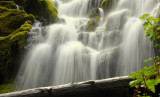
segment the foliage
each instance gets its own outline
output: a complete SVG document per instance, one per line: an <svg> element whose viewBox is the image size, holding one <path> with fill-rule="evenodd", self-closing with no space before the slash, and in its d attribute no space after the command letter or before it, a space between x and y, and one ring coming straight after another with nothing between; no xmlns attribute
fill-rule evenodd
<svg viewBox="0 0 160 97"><path fill-rule="evenodd" d="M153 62L153 65L152 65L148 67L145 66L145 67L134 73L129 76L134 79L137 79L135 80L131 82L130 81L130 86L133 87L135 87L136 91L135 89L135 93L134 97L135 96L141 97L142 95L146 97L146 96L148 97L152 97L152 93L156 93L156 91L155 87L159 84L160 84L160 59L158 55L157 57L151 58L147 60L144 61L144 64L147 63L151 61ZM155 18L149 15L150 14L145 14L141 17L139 18L142 20L146 20L143 25L143 27L146 33L146 37L150 37L150 40L153 41L158 41L158 40L160 37L159 33L160 27L157 27L157 23L159 22L159 18ZM156 44L152 47L160 47L160 44ZM141 88L144 88L143 92L142 90L141 92Z"/></svg>
<svg viewBox="0 0 160 97"><path fill-rule="evenodd" d="M9 83L11 84L6 84L0 85L0 94L5 93L12 92L14 90L14 86L13 83Z"/></svg>
<svg viewBox="0 0 160 97"><path fill-rule="evenodd" d="M13 73L14 67L15 69L18 65L19 61L17 58L19 57L16 55L20 55L23 51L24 45L25 47L26 39L26 35L31 28L31 24L28 24L32 22L30 21L26 21L22 26L11 34L5 37L1 38L0 39L0 60L1 58L0 65L0 84L6 82L11 78L12 74L15 74ZM23 28L27 28L26 30Z"/></svg>

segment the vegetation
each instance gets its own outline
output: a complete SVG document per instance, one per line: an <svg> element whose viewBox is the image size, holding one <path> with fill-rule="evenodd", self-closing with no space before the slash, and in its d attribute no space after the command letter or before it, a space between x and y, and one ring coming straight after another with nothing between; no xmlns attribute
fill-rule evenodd
<svg viewBox="0 0 160 97"><path fill-rule="evenodd" d="M28 14L25 12L21 10L13 9L8 9L5 7L1 7L0 5L0 11L1 9L0 16L0 22L1 20L0 25L0 36L6 36L10 34L16 30L23 24L26 23L24 22L28 20L32 21L34 20L34 16L30 14Z"/></svg>
<svg viewBox="0 0 160 97"><path fill-rule="evenodd" d="M26 42L27 34L30 30L32 27L32 23L34 22L35 18L41 20L41 18L42 18L47 21L55 22L57 19L57 15L58 13L56 7L52 4L51 0L0 0L0 46L0 93L4 93L9 92L13 90L13 84L10 84L12 83L15 76L21 60L21 56L24 51L24 47ZM18 10L16 4L20 5L26 10Z"/></svg>
<svg viewBox="0 0 160 97"><path fill-rule="evenodd" d="M6 93L10 92L14 90L14 84L12 83L8 84L6 84L0 85L0 95L2 93Z"/></svg>
<svg viewBox="0 0 160 97"><path fill-rule="evenodd" d="M13 89L12 84L9 83L13 81L13 80L18 66L20 62L20 55L22 54L23 50L26 40L26 34L28 33L32 26L32 22L33 22L35 18L34 17L32 14L27 14L25 11L16 9L16 3L15 5L14 1L0 1L0 40L0 93L4 93L9 92ZM6 83L5 84L5 85L2 84ZM8 83L10 84L7 84Z"/></svg>
<svg viewBox="0 0 160 97"><path fill-rule="evenodd" d="M0 4L0 6L3 6L10 9L16 9L17 8L15 2L13 1L1 1Z"/></svg>
<svg viewBox="0 0 160 97"><path fill-rule="evenodd" d="M146 66L142 69L138 71L137 72L130 75L131 78L135 79L137 80L135 80L131 82L130 81L130 86L135 88L135 92L134 97L143 97L141 96L146 97L152 97L154 95L158 95L159 91L155 88L159 86L156 86L160 84L160 58L159 56L155 56L157 57L154 57L144 61L144 64L150 62L148 61L152 61L153 63L153 65L146 67ZM146 14L141 17L140 18L140 19L145 20L147 21L143 24L144 29L146 33L146 37L150 37L151 42L152 41L156 41L159 42L159 41L160 37L160 32L159 34L160 28L160 27L158 27L159 18L155 18L151 16L148 15L150 14ZM152 47L160 47L160 44L158 43L159 44L156 44Z"/></svg>
<svg viewBox="0 0 160 97"><path fill-rule="evenodd" d="M106 9L110 8L112 3L112 0L103 0L101 4L101 8Z"/></svg>

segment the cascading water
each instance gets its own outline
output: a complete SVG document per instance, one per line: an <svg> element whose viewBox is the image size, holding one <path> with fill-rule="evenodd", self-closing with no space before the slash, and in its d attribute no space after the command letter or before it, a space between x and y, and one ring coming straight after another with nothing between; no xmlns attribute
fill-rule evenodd
<svg viewBox="0 0 160 97"><path fill-rule="evenodd" d="M148 58L153 55L152 44L146 37L142 27L143 21L139 20L140 16L146 13L149 13L155 16L157 15L158 7L154 8L160 3L160 0L112 0L112 7L110 13L104 16L103 9L99 8L100 16L101 16L100 20L99 25L94 32L86 32L86 27L84 27L89 20L88 16L88 12L94 7L99 7L100 4L100 0L52 0L58 8L59 17L62 21L59 23L48 26L49 29L45 29L46 35L39 34L34 36L39 36L35 40L40 39L39 43L34 44L34 46L31 46L23 62L17 77L18 89L25 89L38 87L45 86L56 85L74 82L99 79L117 76L127 75L134 72L142 67L143 60ZM32 38L28 40L35 39Z"/></svg>

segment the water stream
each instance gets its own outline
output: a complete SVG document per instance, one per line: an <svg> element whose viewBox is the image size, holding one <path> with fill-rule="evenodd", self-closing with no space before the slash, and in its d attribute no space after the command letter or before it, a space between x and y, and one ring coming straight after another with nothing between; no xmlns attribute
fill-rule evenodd
<svg viewBox="0 0 160 97"><path fill-rule="evenodd" d="M142 25L144 23L139 18L142 14L148 13L154 16L157 16L160 0L113 0L111 9L110 13L105 16L103 10L99 8L101 18L99 25L94 32L86 32L84 27L90 19L89 19L88 15L90 11L93 7L100 7L100 0L52 0L55 5L58 7L59 17L62 21L59 23L50 25L43 30L41 26L35 25L32 30L32 37L28 39L29 43L25 46L29 49L28 50L17 76L17 83L19 89L26 89L44 86L58 85L63 84L81 81L100 79L118 76L128 75L133 72L134 72L143 67L143 60L147 59L154 55L152 47L152 43L145 36ZM37 21L36 24L40 24Z"/></svg>

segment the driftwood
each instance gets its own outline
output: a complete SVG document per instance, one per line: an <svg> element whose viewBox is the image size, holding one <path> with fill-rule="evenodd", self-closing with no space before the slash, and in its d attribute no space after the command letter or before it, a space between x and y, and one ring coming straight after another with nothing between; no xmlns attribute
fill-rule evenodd
<svg viewBox="0 0 160 97"><path fill-rule="evenodd" d="M112 78L101 80L97 80L81 82L70 84L56 86L50 87L44 87L32 89L20 91L4 94L0 95L0 97L131 97L130 94L129 82L133 79L130 78L125 76L126 77L120 77Z"/></svg>

